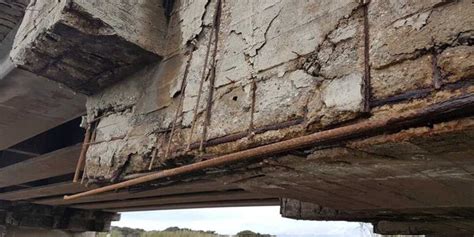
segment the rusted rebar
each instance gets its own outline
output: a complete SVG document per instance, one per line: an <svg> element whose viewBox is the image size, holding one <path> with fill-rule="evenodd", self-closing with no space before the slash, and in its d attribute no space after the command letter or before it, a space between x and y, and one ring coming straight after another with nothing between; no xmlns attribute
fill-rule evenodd
<svg viewBox="0 0 474 237"><path fill-rule="evenodd" d="M201 95L202 95L203 87L204 82L207 77L206 74L207 74L208 60L212 43L212 37L215 28L213 27L212 26L210 33L210 35L207 47L206 54L204 60L204 64L203 68L197 96L195 106L193 110L193 118L189 135L187 143L186 151L189 151L193 135L197 120L198 115L198 111L200 103Z"/></svg>
<svg viewBox="0 0 474 237"><path fill-rule="evenodd" d="M64 196L64 199L69 200L115 190L164 178L166 178L202 170L230 164L278 154L293 150L315 145L318 143L350 138L359 136L377 131L383 131L392 126L405 126L411 123L419 122L420 118L425 118L432 119L435 115L448 114L458 110L465 111L471 111L474 103L474 95L461 96L450 101L440 103L424 109L404 114L397 114L377 120L368 120L354 124L318 132L312 134L291 139L233 153L207 160L167 170L160 171L130 180L69 196Z"/></svg>
<svg viewBox="0 0 474 237"><path fill-rule="evenodd" d="M91 135L91 125L92 124L88 123L86 130L84 139L81 150L80 154L76 167L74 176L73 181L75 183L79 182L80 173L84 166L87 150L89 146Z"/></svg>
<svg viewBox="0 0 474 237"><path fill-rule="evenodd" d="M252 77L251 88L251 101L250 118L248 132L248 137L251 138L254 136L254 121L256 102L256 95L257 85L256 78L254 77Z"/></svg>
<svg viewBox="0 0 474 237"><path fill-rule="evenodd" d="M371 0L361 0L364 18L363 22L364 44L364 74L363 81L364 97L363 112L369 113L371 109L370 107L371 93L371 89L370 84L371 86L370 61L370 40L369 29L368 10L368 6Z"/></svg>
<svg viewBox="0 0 474 237"><path fill-rule="evenodd" d="M216 78L216 72L217 56L219 37L222 6L222 0L217 0L216 4L214 22L213 27L214 25L214 45L212 58L213 62L210 73L208 94L205 114L201 138L199 150L203 151L207 141L207 137L208 127L210 126L211 114L213 98L215 82Z"/></svg>
<svg viewBox="0 0 474 237"><path fill-rule="evenodd" d="M96 138L97 134L97 128L98 124L95 124L95 127L93 127L89 143L83 143L89 145L95 143ZM84 183L86 176L86 172L87 172L85 164L84 165L80 184L84 184ZM86 152L88 150L87 148ZM92 128L92 125L91 126Z"/></svg>
<svg viewBox="0 0 474 237"><path fill-rule="evenodd" d="M175 116L172 123L172 127L170 133L170 135L166 149L164 158L167 159L170 152L171 145L175 130L177 125L177 121L179 116L182 111L182 107L184 102L185 93L185 89L187 84L187 78L189 73L189 69L192 61L193 53L195 49L195 47L194 46L190 46L189 51L189 55L188 59L186 63L185 72L184 70L183 78L180 89L180 96L179 100L178 105L175 112ZM157 139L154 150L152 153L152 157L150 161L148 169L151 170L153 166L155 160L158 154L158 139Z"/></svg>

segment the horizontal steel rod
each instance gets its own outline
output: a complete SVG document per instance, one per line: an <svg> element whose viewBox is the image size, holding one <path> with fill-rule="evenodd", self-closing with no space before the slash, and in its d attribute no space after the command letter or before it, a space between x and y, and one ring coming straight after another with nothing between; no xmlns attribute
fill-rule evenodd
<svg viewBox="0 0 474 237"><path fill-rule="evenodd" d="M310 146L322 142L362 135L378 130L383 131L390 125L407 124L405 123L416 121L422 118L433 118L444 113L450 113L456 111L471 111L474 101L474 95L469 95L456 98L449 101L439 103L427 108L404 114L399 114L395 113L391 116L377 120L368 120L354 124L318 132L308 135L266 145L220 156L215 158L179 167L152 173L144 176L88 191L68 196L64 196L64 200L69 200L115 190L160 179L189 173L219 166L260 158Z"/></svg>

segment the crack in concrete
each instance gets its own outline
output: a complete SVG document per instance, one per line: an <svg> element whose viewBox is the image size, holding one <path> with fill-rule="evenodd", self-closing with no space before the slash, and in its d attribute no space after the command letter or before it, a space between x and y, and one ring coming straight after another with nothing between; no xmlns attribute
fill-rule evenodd
<svg viewBox="0 0 474 237"><path fill-rule="evenodd" d="M260 46L258 46L255 50L255 55L253 57L259 54L259 52L266 44L268 39L267 38L267 34L273 23L279 16L281 12L281 8L277 13L270 21L265 30L264 35L264 42L262 42Z"/></svg>

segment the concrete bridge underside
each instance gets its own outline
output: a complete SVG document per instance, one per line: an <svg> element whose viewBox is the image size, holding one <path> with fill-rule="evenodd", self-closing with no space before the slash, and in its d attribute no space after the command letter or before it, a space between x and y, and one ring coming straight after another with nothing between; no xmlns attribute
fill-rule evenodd
<svg viewBox="0 0 474 237"><path fill-rule="evenodd" d="M307 220L341 220L373 223L376 233L472 236L474 232L474 90L473 15L474 5L468 1L394 2L383 6L376 2L353 1L275 2L240 4L223 0L197 1L142 1L139 5L124 1L117 5L92 1L44 1L0 0L0 160L0 232L28 236L33 230L37 236L48 230L45 236L75 236L82 232L107 230L119 212L214 207L279 205L283 217ZM87 191L149 174L309 135L327 137L277 152L262 154L247 160L201 170L76 199L65 200L63 196ZM72 182L77 166L82 180ZM343 130L349 131L340 136L328 136ZM78 166L80 157L86 158L85 165ZM294 20L295 13L305 17ZM393 41L398 34L406 36Z"/></svg>

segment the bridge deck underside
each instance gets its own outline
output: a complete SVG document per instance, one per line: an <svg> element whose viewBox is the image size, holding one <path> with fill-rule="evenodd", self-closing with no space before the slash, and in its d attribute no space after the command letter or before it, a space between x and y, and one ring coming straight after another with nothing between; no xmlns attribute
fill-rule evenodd
<svg viewBox="0 0 474 237"><path fill-rule="evenodd" d="M89 190L97 187L75 184L70 181L80 150L80 145L68 147L8 166L0 168L0 200L23 201L39 204L101 210L120 211L154 210L209 207L265 205L276 205L280 203L279 198L289 198L316 204L350 214L344 217L323 215L319 219L335 219L372 221L382 219L406 220L406 218L421 218L437 220L445 218L474 218L474 163L472 159L474 143L474 118L465 118L426 127L413 128L396 133L348 141L338 145L316 150L292 153L275 158L267 158L248 167L235 169L222 175L207 175L197 174L192 177L183 177L176 180L160 181L113 192L69 201L63 200L62 195Z"/></svg>

